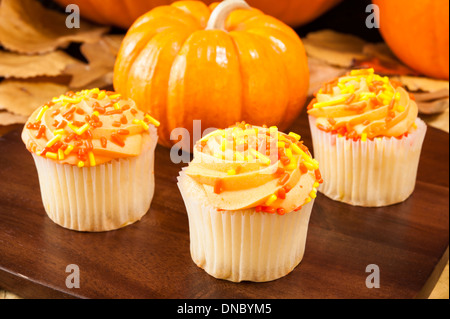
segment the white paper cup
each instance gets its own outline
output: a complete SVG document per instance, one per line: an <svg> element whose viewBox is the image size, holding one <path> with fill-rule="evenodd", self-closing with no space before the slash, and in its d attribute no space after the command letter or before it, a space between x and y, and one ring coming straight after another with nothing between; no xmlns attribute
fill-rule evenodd
<svg viewBox="0 0 450 319"><path fill-rule="evenodd" d="M149 209L154 193L154 152L157 142L156 129L152 132L152 140L144 146L143 151L139 156L135 157L117 159L92 167L79 167L67 164L60 164L55 161L33 154L34 159L38 173L42 199L45 210L50 219L60 226L73 230L95 232L106 231L118 229L140 220Z"/></svg>
<svg viewBox="0 0 450 319"><path fill-rule="evenodd" d="M262 282L276 280L290 273L301 261L304 254L309 221L314 200L307 204L299 211L282 215L257 212L253 209L248 209L236 211L219 211L208 204L201 187L182 171L177 182L186 206L189 221L191 257L197 266L204 269L207 273L216 278L237 282L245 281Z"/></svg>
<svg viewBox="0 0 450 319"><path fill-rule="evenodd" d="M414 191L421 151L427 128L426 124L420 119L416 120L417 130L407 136L400 139L385 137L366 141L347 139L338 135L325 132L317 128L315 124L315 118L310 116L309 119L313 142L314 157L319 161L321 172L324 182L318 190L331 199L356 206L377 207L392 205L405 201Z"/></svg>

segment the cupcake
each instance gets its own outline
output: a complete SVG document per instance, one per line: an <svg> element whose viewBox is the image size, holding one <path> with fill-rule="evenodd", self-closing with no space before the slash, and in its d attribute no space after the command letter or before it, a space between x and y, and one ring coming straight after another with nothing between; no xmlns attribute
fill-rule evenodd
<svg viewBox="0 0 450 319"><path fill-rule="evenodd" d="M313 142L314 156L321 164L321 171L325 182L319 190L329 198L355 206L376 207L391 205L405 201L414 191L420 155L427 128L426 124L418 118L418 108L413 97L398 83L374 73L374 69L352 70L346 75L325 84L317 93L308 108L309 119Z"/></svg>
<svg viewBox="0 0 450 319"><path fill-rule="evenodd" d="M194 157L190 164L179 173L178 185L186 206L189 222L191 256L196 265L202 268L213 277L235 282L246 281L262 282L275 280L288 274L301 262L304 252L309 220L317 189L322 181L317 161L312 158L307 148L303 143L300 136L294 133L286 134L279 132L276 127L267 128L241 123L224 130L216 130L196 143L194 150Z"/></svg>
<svg viewBox="0 0 450 319"><path fill-rule="evenodd" d="M22 133L22 139L34 158L38 174L42 199L46 213L56 224L72 230L97 232L117 229L140 220L148 211L154 192L154 152L157 141L156 127L159 123L149 115L139 111L132 100L122 98L120 94L93 88L76 93L70 92L54 99L34 112L27 121Z"/></svg>

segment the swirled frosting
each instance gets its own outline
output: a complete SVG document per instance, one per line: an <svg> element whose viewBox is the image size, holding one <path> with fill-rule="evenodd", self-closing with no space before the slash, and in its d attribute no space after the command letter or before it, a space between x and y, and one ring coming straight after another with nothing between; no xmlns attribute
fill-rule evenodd
<svg viewBox="0 0 450 319"><path fill-rule="evenodd" d="M398 83L391 81L386 77L382 77L374 73L374 69L363 69L350 71L344 76L324 84L308 107L308 114L316 119L316 126L322 130L355 139L372 139L376 137L401 137L408 134L415 129L415 121L418 115L418 108L416 103L410 95Z"/></svg>
<svg viewBox="0 0 450 319"><path fill-rule="evenodd" d="M123 98L118 93L97 89L92 89L75 93L69 92L65 95L55 98L50 102L39 108L30 116L22 132L22 139L30 152L59 162L63 164L77 165L78 167L95 166L118 158L138 156L146 142L155 137L150 137L149 131L150 125L158 126L159 122L149 115L138 110L132 100Z"/></svg>
<svg viewBox="0 0 450 319"><path fill-rule="evenodd" d="M194 148L194 158L184 172L202 187L211 206L221 210L233 211L250 208L255 208L257 212L277 213L282 215L299 209L316 197L317 187L323 182L319 170L318 162L312 158L310 153L298 134L293 133L287 134L279 132L276 127L267 128L263 127L258 127L243 123L234 126L224 130L216 130L197 142Z"/></svg>

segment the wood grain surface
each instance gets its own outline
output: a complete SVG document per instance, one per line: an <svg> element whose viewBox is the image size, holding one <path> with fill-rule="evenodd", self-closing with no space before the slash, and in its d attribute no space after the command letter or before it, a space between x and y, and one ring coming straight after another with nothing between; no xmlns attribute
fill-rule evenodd
<svg viewBox="0 0 450 319"><path fill-rule="evenodd" d="M156 153L156 190L151 209L141 221L120 230L103 233L83 233L67 230L53 223L46 215L41 202L38 179L33 161L20 139L20 128L0 138L0 287L27 298L251 298L427 298L437 281L448 260L449 225L449 158L448 151L449 135L430 127L425 141L420 164L416 189L412 197L401 204L382 208L359 208L333 201L319 194L312 212L304 260L292 273L278 280L267 283L243 283L237 284L215 279L196 266L190 258L188 220L183 202L176 185L177 172L186 164L175 165L170 161L169 150L158 146ZM368 275L365 271L368 264L377 264L381 270L380 289L368 289L365 284ZM80 288L68 289L65 284L68 274L65 267L74 263L80 267ZM293 126L292 130L300 133L308 146L312 145L306 117L304 113Z"/></svg>

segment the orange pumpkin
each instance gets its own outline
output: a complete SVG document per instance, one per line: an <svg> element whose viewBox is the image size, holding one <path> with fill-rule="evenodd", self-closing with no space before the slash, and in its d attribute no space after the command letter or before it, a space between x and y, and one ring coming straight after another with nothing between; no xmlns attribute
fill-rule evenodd
<svg viewBox="0 0 450 319"><path fill-rule="evenodd" d="M113 25L124 28L130 27L135 20L143 14L156 7L173 3L176 0L92 0L55 0L60 4L66 6L72 3L76 3L80 8L81 14L85 17L95 22L107 25ZM268 14L282 20L292 26L297 26L305 24L315 19L327 11L342 0L316 0L312 1L306 0L249 0L248 3ZM210 4L216 0L204 0L205 3Z"/></svg>
<svg viewBox="0 0 450 319"><path fill-rule="evenodd" d="M170 141L170 132L176 128L186 128L193 137L193 120L201 120L202 129L226 127L239 121L246 121L255 125L276 125L283 129L287 128L299 114L305 103L309 84L309 74L306 54L301 40L293 30L282 22L255 9L238 9L245 5L244 0L226 0L218 6L214 4L209 7L199 1L181 1L168 6L158 7L139 18L128 31L117 58L114 73L114 89L127 97L132 98L143 111L147 111L161 122L159 132L161 145L169 146L178 141Z"/></svg>
<svg viewBox="0 0 450 319"><path fill-rule="evenodd" d="M449 0L374 0L373 3L379 6L380 12L380 30L386 42L399 59L409 66L422 74L437 78L449 79Z"/></svg>

